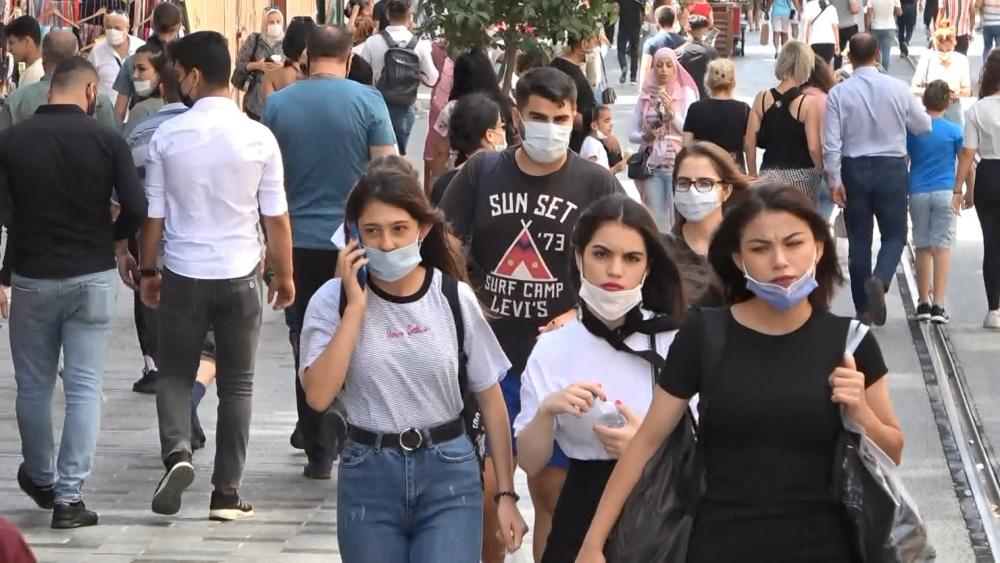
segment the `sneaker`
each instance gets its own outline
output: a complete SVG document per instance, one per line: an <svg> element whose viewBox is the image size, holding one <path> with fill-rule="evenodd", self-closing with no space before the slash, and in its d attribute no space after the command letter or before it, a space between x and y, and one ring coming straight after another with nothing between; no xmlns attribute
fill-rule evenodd
<svg viewBox="0 0 1000 563"><path fill-rule="evenodd" d="M253 517L253 507L241 499L237 491L230 494L217 491L213 491L211 498L210 511L209 519L213 521L234 521L241 520Z"/></svg>
<svg viewBox="0 0 1000 563"><path fill-rule="evenodd" d="M53 510L51 525L52 529L74 529L84 527L94 526L98 524L98 515L94 511L88 510L82 500L71 504L63 503L56 503Z"/></svg>
<svg viewBox="0 0 1000 563"><path fill-rule="evenodd" d="M916 313L916 319L920 321L926 321L931 319L932 311L931 305L928 303L921 303L917 306Z"/></svg>
<svg viewBox="0 0 1000 563"><path fill-rule="evenodd" d="M620 77L620 81L619 79L620 84L625 84L627 80L626 74L623 72Z"/></svg>
<svg viewBox="0 0 1000 563"><path fill-rule="evenodd" d="M35 484L26 473L25 465L23 462L19 467L17 475L17 480L21 490L31 498L36 504L40 508L47 510L52 510L55 502L54 487L51 485L44 487L40 487Z"/></svg>
<svg viewBox="0 0 1000 563"><path fill-rule="evenodd" d="M191 455L185 452L171 454L168 460L169 469L159 483L152 499L151 508L154 513L164 515L173 515L180 511L182 493L193 483L195 472L191 460Z"/></svg>
<svg viewBox="0 0 1000 563"><path fill-rule="evenodd" d="M328 480L332 478L332 468L333 464L332 460L320 459L310 460L303 470L303 474L307 479L322 480Z"/></svg>
<svg viewBox="0 0 1000 563"><path fill-rule="evenodd" d="M630 78L630 84L632 85L636 85L638 84L638 80L636 76L634 76Z"/></svg>
<svg viewBox="0 0 1000 563"><path fill-rule="evenodd" d="M207 440L206 436L203 430L200 426L198 426L194 428L193 427L191 440L192 450L195 451L202 449L205 447Z"/></svg>
<svg viewBox="0 0 1000 563"><path fill-rule="evenodd" d="M930 319L932 323L939 324L949 324L949 317L945 309L941 306L935 304L931 309L931 315Z"/></svg>
<svg viewBox="0 0 1000 563"><path fill-rule="evenodd" d="M1000 329L1000 310L993 310L988 312L985 318L983 323L983 327L989 329Z"/></svg>
<svg viewBox="0 0 1000 563"><path fill-rule="evenodd" d="M886 287L879 279L871 278L865 283L865 289L869 305L869 310L872 316L872 320L876 326L884 326L887 318L887 312L885 300Z"/></svg>
<svg viewBox="0 0 1000 563"><path fill-rule="evenodd" d="M908 44L903 42L900 46L901 58L908 58L909 54L908 48Z"/></svg>
<svg viewBox="0 0 1000 563"><path fill-rule="evenodd" d="M134 383L132 390L136 393L145 394L156 394L156 382L158 375L158 370L153 370L143 369L142 377Z"/></svg>

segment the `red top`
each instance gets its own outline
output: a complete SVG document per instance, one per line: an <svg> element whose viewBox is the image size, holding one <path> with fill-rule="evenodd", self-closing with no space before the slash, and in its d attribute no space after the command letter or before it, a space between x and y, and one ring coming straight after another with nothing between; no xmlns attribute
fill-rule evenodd
<svg viewBox="0 0 1000 563"><path fill-rule="evenodd" d="M712 6L706 2L703 3L696 3L691 6L689 10L691 14L699 15L708 18L712 12Z"/></svg>

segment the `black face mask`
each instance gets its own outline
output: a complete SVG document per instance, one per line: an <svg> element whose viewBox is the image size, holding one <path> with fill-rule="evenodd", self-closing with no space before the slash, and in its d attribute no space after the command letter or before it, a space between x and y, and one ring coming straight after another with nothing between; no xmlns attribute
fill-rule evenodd
<svg viewBox="0 0 1000 563"><path fill-rule="evenodd" d="M184 82L190 74L179 81L178 86L179 97L181 102L187 107L192 108L195 102L190 95L190 90L187 94L183 90L183 84Z"/></svg>

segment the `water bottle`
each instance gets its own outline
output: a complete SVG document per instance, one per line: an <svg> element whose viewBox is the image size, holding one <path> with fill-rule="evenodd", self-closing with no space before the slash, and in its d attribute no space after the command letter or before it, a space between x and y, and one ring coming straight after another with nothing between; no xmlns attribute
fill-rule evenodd
<svg viewBox="0 0 1000 563"><path fill-rule="evenodd" d="M610 428L621 428L625 426L627 422L626 418L618 409L615 404L597 400L595 402L593 409L597 416L594 424Z"/></svg>

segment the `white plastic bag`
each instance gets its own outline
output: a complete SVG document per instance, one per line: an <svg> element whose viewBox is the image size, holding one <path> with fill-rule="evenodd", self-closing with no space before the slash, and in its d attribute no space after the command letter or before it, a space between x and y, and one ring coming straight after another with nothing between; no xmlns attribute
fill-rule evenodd
<svg viewBox="0 0 1000 563"><path fill-rule="evenodd" d="M530 550L522 546L523 547L512 553L507 552L505 555L504 563L533 563L533 558Z"/></svg>

